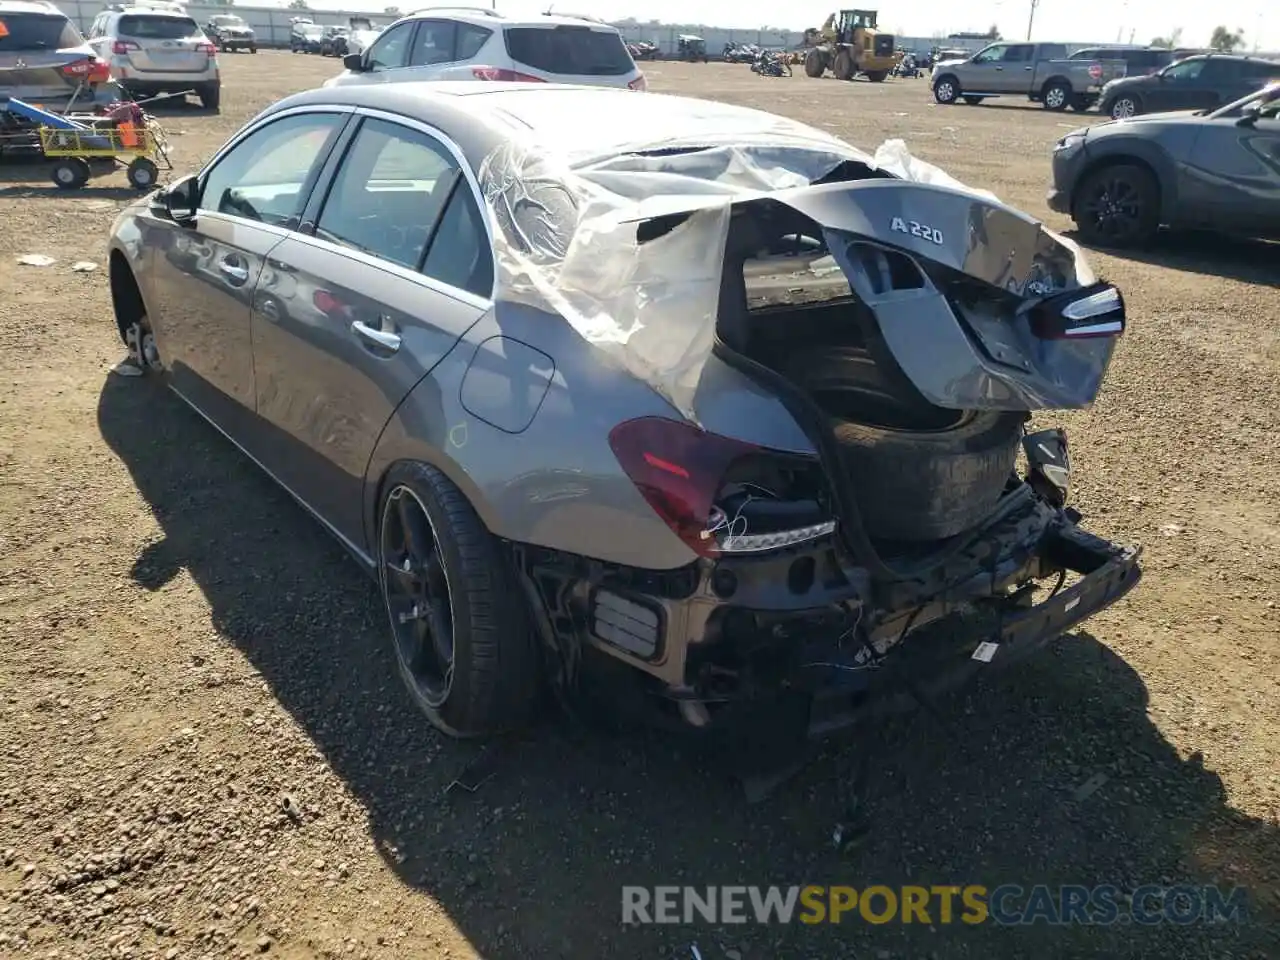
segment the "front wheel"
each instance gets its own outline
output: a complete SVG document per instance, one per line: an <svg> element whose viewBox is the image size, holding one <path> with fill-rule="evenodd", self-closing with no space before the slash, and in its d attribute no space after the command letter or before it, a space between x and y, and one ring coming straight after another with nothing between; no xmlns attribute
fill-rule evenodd
<svg viewBox="0 0 1280 960"><path fill-rule="evenodd" d="M938 104L949 105L955 103L959 95L960 90L958 82L952 76L944 76L935 81L933 88L935 100Z"/></svg>
<svg viewBox="0 0 1280 960"><path fill-rule="evenodd" d="M1128 164L1121 164L1103 168L1087 175L1076 189L1071 213L1083 241L1101 246L1124 247L1141 246L1151 241L1158 230L1160 221L1160 201L1159 186L1152 174L1142 167Z"/></svg>
<svg viewBox="0 0 1280 960"><path fill-rule="evenodd" d="M68 190L81 188L88 182L91 176L91 170L87 161L77 157L69 157L56 160L50 171L51 180L59 189Z"/></svg>
<svg viewBox="0 0 1280 960"><path fill-rule="evenodd" d="M866 75L869 81L877 83L884 82L887 76L887 71L868 71Z"/></svg>
<svg viewBox="0 0 1280 960"><path fill-rule="evenodd" d="M453 737L481 736L520 727L531 714L541 687L538 658L528 612L509 560L462 493L439 469L422 463L400 463L389 474L380 512L378 557L380 580L400 673L413 700L439 730Z"/></svg>
<svg viewBox="0 0 1280 960"><path fill-rule="evenodd" d="M1115 120L1127 119L1139 115L1142 111L1141 103L1135 95L1118 95L1103 107L1103 112Z"/></svg>

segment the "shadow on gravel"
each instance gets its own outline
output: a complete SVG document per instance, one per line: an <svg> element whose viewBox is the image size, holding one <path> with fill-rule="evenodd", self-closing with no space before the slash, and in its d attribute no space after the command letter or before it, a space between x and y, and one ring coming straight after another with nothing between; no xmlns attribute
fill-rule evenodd
<svg viewBox="0 0 1280 960"><path fill-rule="evenodd" d="M1280 243L1199 232L1181 232L1161 231L1151 247L1143 250L1124 250L1101 247L1091 248L1112 256L1191 273L1214 276L1265 286L1280 287ZM1067 231L1066 235L1079 241L1075 231Z"/></svg>
<svg viewBox="0 0 1280 960"><path fill-rule="evenodd" d="M1039 658L939 703L943 722L919 714L866 732L872 767L871 832L861 847L844 855L833 850L830 837L839 813L833 756L827 754L769 801L749 808L736 787L683 758L654 735L619 738L554 724L506 746L492 777L473 793L445 790L482 748L437 737L401 692L374 588L312 519L209 427L154 382L107 378L98 412L101 434L126 465L166 535L136 560L135 580L155 592L185 567L207 599L220 634L240 649L367 810L371 842L407 886L428 893L487 957L689 957L696 941L704 958L973 957L1257 958L1278 956L1274 907L1280 858L1277 827L1232 812L1217 776L1179 755L1150 722L1142 678L1087 632L1063 639ZM944 924L935 904L926 923L871 925L851 912L841 925L620 926L621 885L869 884L1114 884L1127 891L1145 883L1239 883L1250 888L1250 918L1246 924L1064 927Z"/></svg>

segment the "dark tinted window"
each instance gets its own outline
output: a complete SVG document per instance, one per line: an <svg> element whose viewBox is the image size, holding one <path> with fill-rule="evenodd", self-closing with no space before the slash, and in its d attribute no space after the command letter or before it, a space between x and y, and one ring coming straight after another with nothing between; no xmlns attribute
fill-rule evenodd
<svg viewBox="0 0 1280 960"><path fill-rule="evenodd" d="M1243 78L1244 70L1244 61L1221 58L1213 58L1208 60L1201 75L1201 79L1211 82L1230 82L1237 81Z"/></svg>
<svg viewBox="0 0 1280 960"><path fill-rule="evenodd" d="M1067 56L1067 51L1065 45L1057 44L1041 44L1039 54L1039 59L1065 59ZM1029 53L1025 59L1031 59Z"/></svg>
<svg viewBox="0 0 1280 960"><path fill-rule="evenodd" d="M505 30L507 53L516 61L540 71L565 75L614 76L626 75L636 67L617 32L594 30L588 27L559 26L555 27L522 27Z"/></svg>
<svg viewBox="0 0 1280 960"><path fill-rule="evenodd" d="M483 27L467 24L459 24L456 45L456 59L460 61L470 59L477 54L493 32Z"/></svg>
<svg viewBox="0 0 1280 960"><path fill-rule="evenodd" d="M200 31L195 21L189 18L173 17L162 17L143 15L127 15L120 19L118 30L119 35L147 39L174 40L196 36Z"/></svg>
<svg viewBox="0 0 1280 960"><path fill-rule="evenodd" d="M1249 79L1268 80L1275 79L1280 81L1280 63L1261 61L1247 62L1245 74Z"/></svg>
<svg viewBox="0 0 1280 960"><path fill-rule="evenodd" d="M381 120L366 119L343 160L322 209L315 232L318 238L365 252L411 269L417 269L433 226L457 175L457 164L443 146L422 132Z"/></svg>
<svg viewBox="0 0 1280 960"><path fill-rule="evenodd" d="M435 279L478 296L487 297L492 294L493 280L493 262L488 240L478 206L469 184L464 181L458 184L447 207L429 251L422 272Z"/></svg>
<svg viewBox="0 0 1280 960"><path fill-rule="evenodd" d="M54 50L78 46L83 43L83 39L77 30L65 16L24 13L0 13L0 51Z"/></svg>
<svg viewBox="0 0 1280 960"><path fill-rule="evenodd" d="M409 61L411 66L426 66L451 62L456 59L454 51L455 22L442 20L424 20L419 22Z"/></svg>

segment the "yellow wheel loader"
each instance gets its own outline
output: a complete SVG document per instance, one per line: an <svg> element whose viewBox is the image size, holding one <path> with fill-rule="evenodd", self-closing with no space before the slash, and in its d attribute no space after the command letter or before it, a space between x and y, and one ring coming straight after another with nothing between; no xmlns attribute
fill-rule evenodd
<svg viewBox="0 0 1280 960"><path fill-rule="evenodd" d="M874 82L883 82L899 61L902 55L895 50L896 40L895 35L877 31L877 12L869 10L842 10L829 16L821 29L806 30L805 41L810 48L805 57L805 72L810 77L819 78L829 69L838 80L852 80L859 72Z"/></svg>

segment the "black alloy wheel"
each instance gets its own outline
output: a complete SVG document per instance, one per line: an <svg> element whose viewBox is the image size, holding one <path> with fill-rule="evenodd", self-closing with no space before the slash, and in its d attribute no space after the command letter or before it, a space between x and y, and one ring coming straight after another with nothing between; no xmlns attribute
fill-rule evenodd
<svg viewBox="0 0 1280 960"><path fill-rule="evenodd" d="M439 545L424 504L410 487L402 485L392 489L386 500L380 543L384 592L394 638L396 653L403 675L417 697L430 708L439 709L448 698L453 684L454 656L453 610L448 580L441 559Z"/></svg>
<svg viewBox="0 0 1280 960"><path fill-rule="evenodd" d="M1087 176L1077 190L1072 216L1085 242L1121 247L1140 245L1152 240L1159 226L1159 199L1158 188L1152 176L1141 168L1130 165L1116 165L1101 169Z"/></svg>

